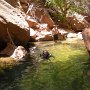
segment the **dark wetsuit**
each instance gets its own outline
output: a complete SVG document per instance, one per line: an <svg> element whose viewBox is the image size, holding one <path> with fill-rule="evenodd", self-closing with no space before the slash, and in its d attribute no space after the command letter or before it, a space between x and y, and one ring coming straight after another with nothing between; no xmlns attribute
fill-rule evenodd
<svg viewBox="0 0 90 90"><path fill-rule="evenodd" d="M43 58L45 59L49 59L50 55L48 51L44 51L43 54Z"/></svg>
<svg viewBox="0 0 90 90"><path fill-rule="evenodd" d="M44 59L49 59L50 57L50 55L48 51L43 51L42 54L39 55Z"/></svg>

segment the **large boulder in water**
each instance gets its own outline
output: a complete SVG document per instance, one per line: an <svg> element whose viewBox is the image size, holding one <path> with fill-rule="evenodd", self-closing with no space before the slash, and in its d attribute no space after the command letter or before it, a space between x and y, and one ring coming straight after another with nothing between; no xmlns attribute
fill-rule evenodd
<svg viewBox="0 0 90 90"><path fill-rule="evenodd" d="M4 0L0 0L0 43L4 42L8 43L6 42L10 42L10 36L11 38L14 42L16 45L24 45L28 42L30 37L28 31L28 27L29 27L27 22L25 20L24 14L25 15L23 12L19 11L13 7L5 1Z"/></svg>

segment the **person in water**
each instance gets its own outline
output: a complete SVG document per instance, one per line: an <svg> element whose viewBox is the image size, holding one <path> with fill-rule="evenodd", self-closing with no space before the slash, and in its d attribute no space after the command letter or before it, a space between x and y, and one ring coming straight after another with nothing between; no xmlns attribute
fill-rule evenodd
<svg viewBox="0 0 90 90"><path fill-rule="evenodd" d="M49 59L50 57L50 52L49 54L48 50L43 50L42 54L39 55L44 59Z"/></svg>
<svg viewBox="0 0 90 90"><path fill-rule="evenodd" d="M51 55L48 51L49 50L43 50L42 54L39 55L44 59L49 60L50 60L50 57L54 57L53 58L55 57Z"/></svg>
<svg viewBox="0 0 90 90"><path fill-rule="evenodd" d="M53 38L54 42L57 42L58 38L58 35L59 33L56 25L54 25L52 31Z"/></svg>
<svg viewBox="0 0 90 90"><path fill-rule="evenodd" d="M46 50L42 52L44 53L42 53L43 55L44 60L45 59L49 59L50 55L50 53Z"/></svg>

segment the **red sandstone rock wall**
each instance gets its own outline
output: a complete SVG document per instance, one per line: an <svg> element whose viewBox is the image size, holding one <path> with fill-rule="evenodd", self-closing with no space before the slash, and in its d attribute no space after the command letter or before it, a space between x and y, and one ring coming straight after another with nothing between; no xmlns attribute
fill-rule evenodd
<svg viewBox="0 0 90 90"><path fill-rule="evenodd" d="M25 21L25 17L23 17L24 13L21 12L16 9L9 4L5 1L4 0L0 0L0 42L5 41L5 42L9 42L10 40L10 39L7 32L7 27L9 32L11 36L11 37L16 44L22 45L28 42L30 37L28 31L28 27L29 27L27 22Z"/></svg>

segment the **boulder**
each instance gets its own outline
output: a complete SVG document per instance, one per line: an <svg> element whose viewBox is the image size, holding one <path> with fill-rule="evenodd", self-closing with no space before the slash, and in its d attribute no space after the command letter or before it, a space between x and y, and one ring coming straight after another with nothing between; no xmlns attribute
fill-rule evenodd
<svg viewBox="0 0 90 90"><path fill-rule="evenodd" d="M86 20L84 19L81 21L79 20L75 17L68 17L67 20L69 24L71 27L71 29L78 32L81 31L86 27L88 26L86 25L88 25Z"/></svg>
<svg viewBox="0 0 90 90"><path fill-rule="evenodd" d="M40 23L47 23L49 28L53 28L54 22L51 18L47 11L43 8L38 8L33 5L31 5L29 10L28 8L27 14L28 12L28 16L29 15L38 19Z"/></svg>
<svg viewBox="0 0 90 90"><path fill-rule="evenodd" d="M35 14L40 20L41 23L47 23L49 27L49 28L53 28L54 22L51 18L47 11L46 10L42 8L38 8L37 10L36 8Z"/></svg>
<svg viewBox="0 0 90 90"><path fill-rule="evenodd" d="M28 28L29 28L28 24L25 20L24 13L19 11L3 0L0 0L0 43L5 42L7 43L11 41L12 38L12 40L15 44L16 45L24 45L28 42L30 38Z"/></svg>
<svg viewBox="0 0 90 90"><path fill-rule="evenodd" d="M67 17L65 22L63 22L59 21L59 27L63 28L67 28L75 31L76 32L80 32L85 28L89 26L89 22L86 20L86 16L76 13L75 13L71 16Z"/></svg>
<svg viewBox="0 0 90 90"><path fill-rule="evenodd" d="M27 53L26 49L22 46L18 46L14 51L12 55L10 56L13 58L17 60L23 60L27 57Z"/></svg>

